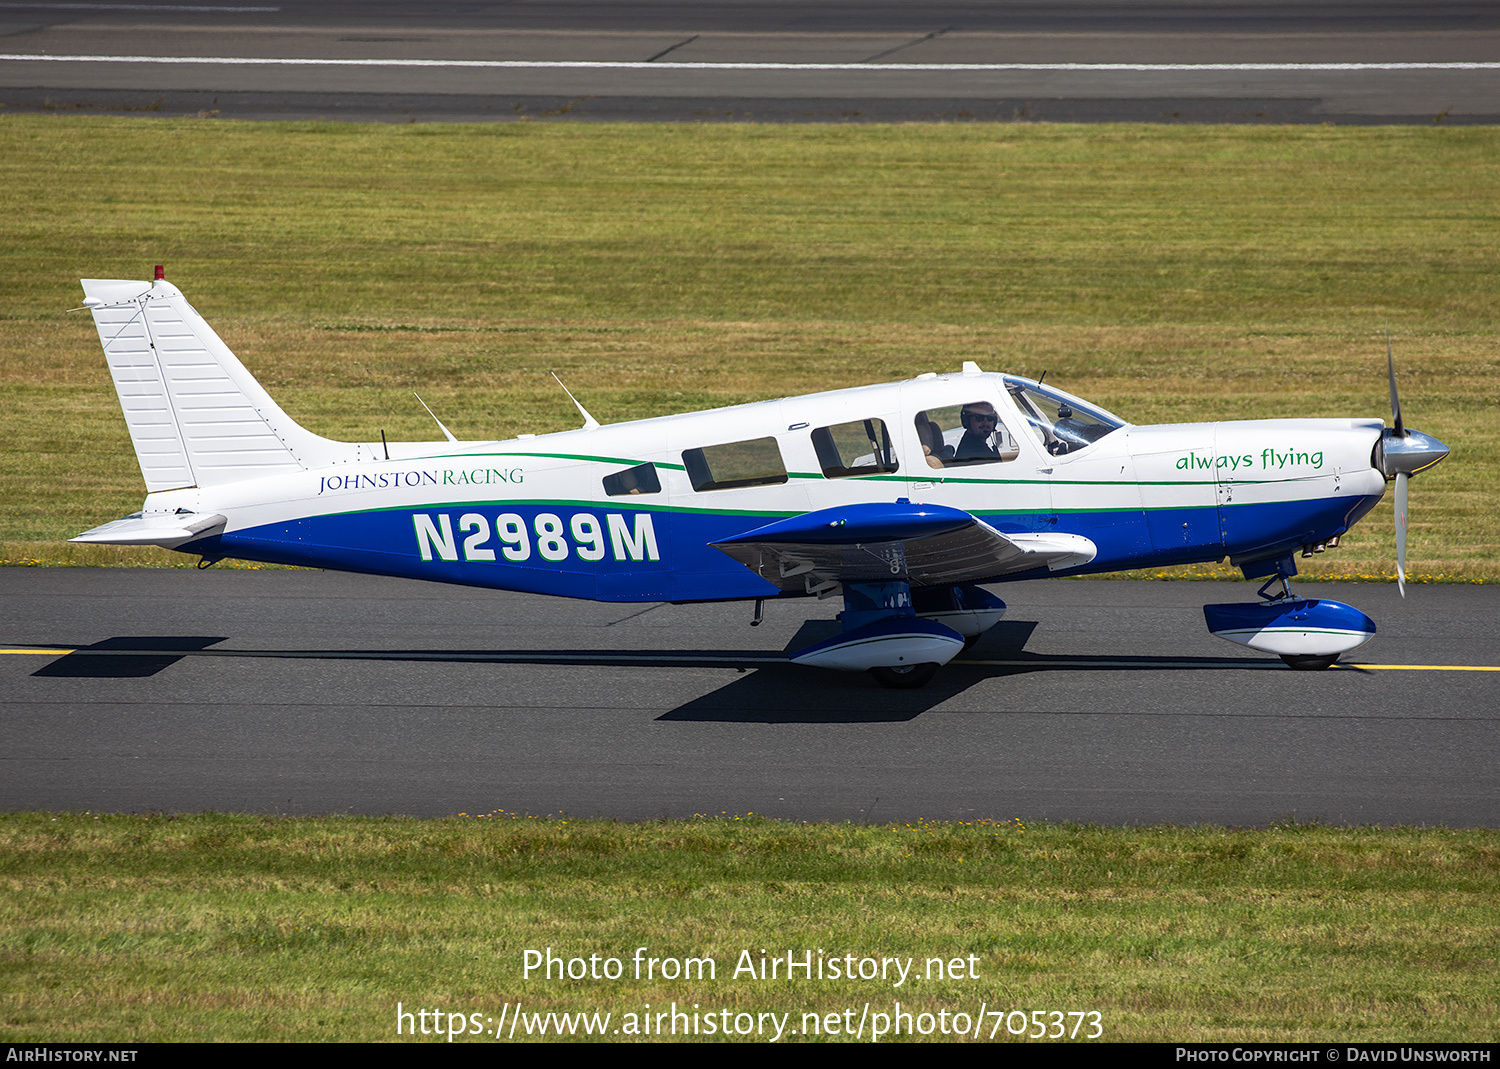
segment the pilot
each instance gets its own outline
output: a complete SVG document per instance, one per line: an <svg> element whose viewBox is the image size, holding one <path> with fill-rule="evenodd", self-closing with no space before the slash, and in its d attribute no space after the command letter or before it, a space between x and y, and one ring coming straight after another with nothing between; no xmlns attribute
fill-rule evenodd
<svg viewBox="0 0 1500 1069"><path fill-rule="evenodd" d="M1004 428L999 423L997 414L992 404L986 401L979 401L963 405L959 418L965 431L956 448L954 460L977 460L1000 459L1000 454L994 445L997 429L1003 436Z"/></svg>

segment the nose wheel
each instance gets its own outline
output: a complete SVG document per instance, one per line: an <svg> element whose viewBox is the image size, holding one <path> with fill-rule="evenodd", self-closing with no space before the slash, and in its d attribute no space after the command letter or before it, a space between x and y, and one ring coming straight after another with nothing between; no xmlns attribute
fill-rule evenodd
<svg viewBox="0 0 1500 1069"><path fill-rule="evenodd" d="M1318 671L1328 669L1338 661L1339 654L1292 654L1282 653L1280 658L1292 669L1302 671ZM1257 593L1260 597L1273 604L1279 601L1290 602L1294 599L1291 591L1288 574L1279 573L1262 586ZM1281 588L1280 593L1267 593L1268 589L1279 581Z"/></svg>
<svg viewBox="0 0 1500 1069"><path fill-rule="evenodd" d="M1293 669L1309 671L1322 670L1329 668L1338 661L1339 654L1327 655L1304 655L1280 654L1283 661Z"/></svg>
<svg viewBox="0 0 1500 1069"><path fill-rule="evenodd" d="M869 672L881 686L892 689L914 689L922 687L931 680L940 666L934 662L921 664L870 668Z"/></svg>

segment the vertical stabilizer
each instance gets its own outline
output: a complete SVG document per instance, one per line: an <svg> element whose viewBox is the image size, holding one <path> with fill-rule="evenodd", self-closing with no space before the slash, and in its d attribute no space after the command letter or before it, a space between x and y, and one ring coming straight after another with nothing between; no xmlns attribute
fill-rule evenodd
<svg viewBox="0 0 1500 1069"><path fill-rule="evenodd" d="M155 282L84 279L85 304L92 312L149 493L192 486L206 487L320 466L354 454L356 447L314 435L291 420L173 285L158 277Z"/></svg>

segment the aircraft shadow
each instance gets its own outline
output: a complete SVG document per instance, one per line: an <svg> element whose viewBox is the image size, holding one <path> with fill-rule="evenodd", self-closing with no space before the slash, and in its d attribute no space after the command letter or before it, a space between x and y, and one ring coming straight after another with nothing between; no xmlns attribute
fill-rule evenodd
<svg viewBox="0 0 1500 1069"><path fill-rule="evenodd" d="M210 649L227 638L195 636L120 636L77 647L31 674L35 676L121 678L151 676L187 657L258 658L297 660L372 660L398 662L453 662L538 665L551 664L587 666L757 668L788 666L782 653L760 650L670 650L656 651L636 649L485 650L369 650L349 649L301 650Z"/></svg>
<svg viewBox="0 0 1500 1069"><path fill-rule="evenodd" d="M1279 658L1106 655L1079 656L1026 653L1024 648L1039 624L1032 621L1005 621L993 627L970 649L944 667L926 687L908 691L886 689L862 674L809 670L781 661L785 671L761 671L749 674L656 718L663 721L774 723L871 723L908 721L973 686L1004 677L1037 672L1247 670L1289 671ZM836 632L838 626L830 621L809 621L786 646L793 651Z"/></svg>
<svg viewBox="0 0 1500 1069"><path fill-rule="evenodd" d="M129 636L112 638L76 649L32 673L33 676L83 678L136 678L152 676L181 660L184 655L201 652L218 642L226 641L225 637L189 636Z"/></svg>
<svg viewBox="0 0 1500 1069"><path fill-rule="evenodd" d="M813 670L788 663L785 652L801 648L837 631L834 621L807 621L782 651L709 649L413 650L270 650L210 648L227 639L222 636L119 636L79 647L31 673L36 677L137 678L152 676L188 657L207 657L408 662L449 662L596 667L736 668L740 673L733 681L659 716L661 721L706 722L857 724L907 721L981 682L1025 673L1055 671L1285 670L1279 659L1109 655L1081 656L1026 653L1025 648L1038 624L1031 621L1004 621L992 628L975 646L948 665L925 687L909 691L885 689L865 674Z"/></svg>
<svg viewBox="0 0 1500 1069"><path fill-rule="evenodd" d="M866 674L811 670L782 661L791 672L762 671L747 675L656 718L661 721L707 722L852 724L907 722L981 681L988 673L955 672L953 665L945 668L926 686L913 690L884 689ZM996 624L971 650L1006 656L1020 654L1038 623L1013 621ZM786 645L783 655L839 633L837 621L807 621Z"/></svg>

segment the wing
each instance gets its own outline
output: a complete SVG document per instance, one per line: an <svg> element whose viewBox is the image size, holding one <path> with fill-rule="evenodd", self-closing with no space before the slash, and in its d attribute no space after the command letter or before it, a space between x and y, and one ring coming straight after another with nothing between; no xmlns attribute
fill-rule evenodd
<svg viewBox="0 0 1500 1069"><path fill-rule="evenodd" d="M908 582L913 587L938 586L991 579L1044 568L1053 571L1090 562L1098 548L1085 537L1068 534L1004 534L968 512L944 506L900 502L852 504L791 517L711 544L784 591L830 594L842 583Z"/></svg>

